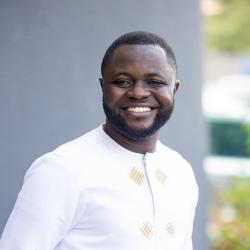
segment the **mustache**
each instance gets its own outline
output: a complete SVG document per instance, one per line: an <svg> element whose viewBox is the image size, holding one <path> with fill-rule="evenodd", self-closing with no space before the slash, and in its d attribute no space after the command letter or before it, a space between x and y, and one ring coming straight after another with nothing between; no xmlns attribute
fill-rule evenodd
<svg viewBox="0 0 250 250"><path fill-rule="evenodd" d="M154 135L169 119L170 118L174 108L174 100L167 110L163 112L157 112L157 113L153 122L148 128L140 129L133 128L128 125L127 126L126 120L125 120L121 117L119 113L114 112L109 106L103 96L103 107L106 118L113 126L119 134L123 135L125 137L135 141L141 141L146 140Z"/></svg>

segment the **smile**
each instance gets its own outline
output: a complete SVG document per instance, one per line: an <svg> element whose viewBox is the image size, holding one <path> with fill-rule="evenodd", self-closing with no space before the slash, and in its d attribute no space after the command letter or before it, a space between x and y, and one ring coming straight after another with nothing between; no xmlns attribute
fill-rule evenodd
<svg viewBox="0 0 250 250"><path fill-rule="evenodd" d="M128 106L127 111L132 112L137 112L138 113L151 111L151 108L149 107L129 107Z"/></svg>

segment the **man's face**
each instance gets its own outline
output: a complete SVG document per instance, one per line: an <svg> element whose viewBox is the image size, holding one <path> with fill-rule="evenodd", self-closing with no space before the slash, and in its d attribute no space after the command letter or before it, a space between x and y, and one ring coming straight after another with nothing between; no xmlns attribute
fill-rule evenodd
<svg viewBox="0 0 250 250"><path fill-rule="evenodd" d="M156 134L160 128L167 122L172 112L174 104L174 95L178 88L178 82L175 81L175 71L168 62L165 52L160 46L150 45L122 45L115 50L113 56L104 71L103 76L100 80L103 92L103 106L107 119L107 123L123 136L133 140L144 140Z"/></svg>

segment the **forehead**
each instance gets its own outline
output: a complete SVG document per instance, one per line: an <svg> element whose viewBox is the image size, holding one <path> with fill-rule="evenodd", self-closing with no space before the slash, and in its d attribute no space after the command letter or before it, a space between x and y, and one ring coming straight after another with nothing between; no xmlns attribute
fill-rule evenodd
<svg viewBox="0 0 250 250"><path fill-rule="evenodd" d="M131 61L152 61L150 60L158 61L163 63L167 63L167 58L165 52L160 46L156 45L136 45L124 44L126 45L122 45L115 49L115 50L111 59L110 58L110 63L115 62L123 62L125 63Z"/></svg>
<svg viewBox="0 0 250 250"><path fill-rule="evenodd" d="M106 70L109 71L115 68L120 67L128 67L132 65L132 63L134 67L136 64L140 67L147 65L151 67L153 66L160 69L171 70L172 72L172 68L168 61L168 59L165 52L163 48L162 48L158 45L132 45L124 44L126 45L122 45L115 49L115 50L106 67Z"/></svg>

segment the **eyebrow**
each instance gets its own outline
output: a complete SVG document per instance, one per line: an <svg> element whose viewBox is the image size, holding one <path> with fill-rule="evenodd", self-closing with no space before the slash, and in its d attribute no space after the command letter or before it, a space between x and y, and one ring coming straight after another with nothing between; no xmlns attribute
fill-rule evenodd
<svg viewBox="0 0 250 250"><path fill-rule="evenodd" d="M151 78L149 77L160 77L164 78L168 77L158 72L153 72L152 73L148 73L144 76ZM122 75L128 77L133 78L133 76L127 72L121 71L122 72L117 72L115 75L115 77Z"/></svg>
<svg viewBox="0 0 250 250"><path fill-rule="evenodd" d="M126 72L120 71L122 72L117 71L119 72L115 73L115 76L124 75L125 76L132 77L131 74L130 74Z"/></svg>
<svg viewBox="0 0 250 250"><path fill-rule="evenodd" d="M145 75L148 77L160 77L158 76L165 78L166 78L166 76L158 72L154 72L156 73L149 73Z"/></svg>

